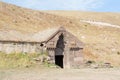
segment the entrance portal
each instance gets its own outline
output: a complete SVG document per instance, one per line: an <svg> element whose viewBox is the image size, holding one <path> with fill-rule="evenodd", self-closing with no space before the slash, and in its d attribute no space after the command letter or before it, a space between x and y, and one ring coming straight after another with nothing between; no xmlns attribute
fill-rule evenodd
<svg viewBox="0 0 120 80"><path fill-rule="evenodd" d="M56 55L55 58L55 64L62 68L63 68L63 55Z"/></svg>
<svg viewBox="0 0 120 80"><path fill-rule="evenodd" d="M65 45L64 44L64 37L62 33L59 37L59 38L56 45L55 54L55 64L62 68L64 67L63 63L64 53L63 55Z"/></svg>

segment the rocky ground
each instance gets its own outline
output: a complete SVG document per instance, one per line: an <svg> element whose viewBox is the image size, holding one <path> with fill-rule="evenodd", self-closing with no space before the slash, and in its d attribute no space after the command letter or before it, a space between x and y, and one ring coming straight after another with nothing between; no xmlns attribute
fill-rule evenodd
<svg viewBox="0 0 120 80"><path fill-rule="evenodd" d="M120 69L114 68L107 68L105 69L106 68L96 69L87 69L89 68L85 69L55 69L51 68L53 69L43 68L38 68L30 69L32 68L29 68L25 69L12 69L4 70L0 70L0 80L120 80Z"/></svg>

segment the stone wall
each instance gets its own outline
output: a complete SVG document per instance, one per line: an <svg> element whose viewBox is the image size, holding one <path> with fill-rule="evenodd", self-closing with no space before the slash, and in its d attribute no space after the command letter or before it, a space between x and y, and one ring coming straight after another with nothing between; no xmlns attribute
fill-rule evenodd
<svg viewBox="0 0 120 80"><path fill-rule="evenodd" d="M1 41L0 44L0 52L3 52L8 54L11 53L37 53L41 52L42 48L40 45L42 43L37 43L23 42L12 42L6 41L8 42Z"/></svg>

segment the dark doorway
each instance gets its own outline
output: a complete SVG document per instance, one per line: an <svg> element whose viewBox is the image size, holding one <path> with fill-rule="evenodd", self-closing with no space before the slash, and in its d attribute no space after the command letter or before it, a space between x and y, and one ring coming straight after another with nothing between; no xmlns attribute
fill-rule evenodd
<svg viewBox="0 0 120 80"><path fill-rule="evenodd" d="M63 55L65 45L64 44L64 37L62 33L59 37L59 38L56 45L55 54L55 64L62 68L64 67L63 63L64 53Z"/></svg>
<svg viewBox="0 0 120 80"><path fill-rule="evenodd" d="M55 64L62 68L63 68L63 55L56 55L55 58Z"/></svg>

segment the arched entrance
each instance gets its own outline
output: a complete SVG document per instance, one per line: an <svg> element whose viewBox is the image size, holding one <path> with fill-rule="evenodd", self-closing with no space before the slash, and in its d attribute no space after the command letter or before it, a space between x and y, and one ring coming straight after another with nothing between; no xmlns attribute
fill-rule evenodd
<svg viewBox="0 0 120 80"><path fill-rule="evenodd" d="M63 55L65 45L64 44L64 37L62 33L59 37L59 38L56 45L55 54L55 64L62 68L64 67L63 63L64 53Z"/></svg>

